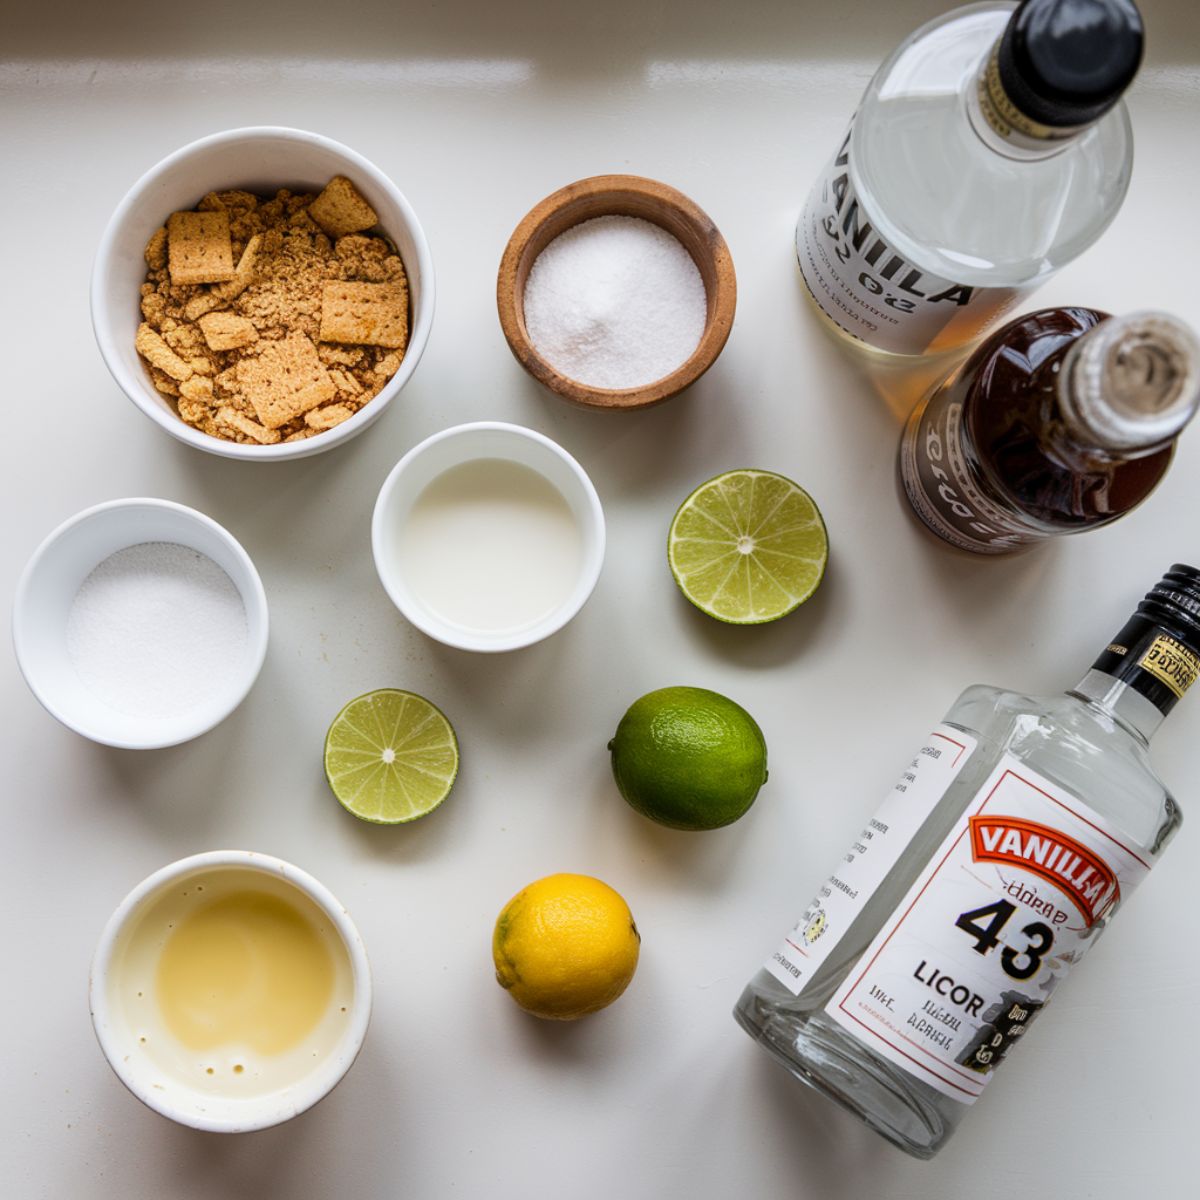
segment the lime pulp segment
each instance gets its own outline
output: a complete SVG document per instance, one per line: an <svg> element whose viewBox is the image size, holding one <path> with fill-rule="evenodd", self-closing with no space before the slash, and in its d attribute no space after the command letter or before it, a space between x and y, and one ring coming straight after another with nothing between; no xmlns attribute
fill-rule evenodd
<svg viewBox="0 0 1200 1200"><path fill-rule="evenodd" d="M783 476L766 471L747 469L724 473L702 484L684 501L673 520L668 539L668 559L677 584L688 599L708 615L728 623L751 624L770 622L792 611L811 596L823 578L828 555L828 540L821 514L807 492Z"/></svg>
<svg viewBox="0 0 1200 1200"><path fill-rule="evenodd" d="M413 693L394 689L381 689L354 699L335 718L326 737L324 761L327 780L338 801L352 814L370 822L391 824L412 821L436 808L451 790L458 770L459 755L455 734L448 720L432 703Z"/></svg>

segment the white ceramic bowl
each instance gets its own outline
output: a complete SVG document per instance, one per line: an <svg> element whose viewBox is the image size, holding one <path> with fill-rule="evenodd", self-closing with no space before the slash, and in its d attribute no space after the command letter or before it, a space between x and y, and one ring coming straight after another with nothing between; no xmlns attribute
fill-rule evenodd
<svg viewBox="0 0 1200 1200"><path fill-rule="evenodd" d="M372 544L376 569L387 594L410 622L435 640L461 649L485 652L509 651L536 643L559 630L581 609L595 587L604 558L605 522L599 498L587 474L576 460L552 440L532 430L508 423L482 422L455 426L432 436L409 451L390 472L379 493L372 521ZM578 578L567 599L538 622L511 630L472 630L449 622L430 608L408 584L399 550L402 530L417 498L432 481L454 466L481 459L501 459L517 463L540 473L565 499L580 529L583 550Z"/></svg>
<svg viewBox="0 0 1200 1200"><path fill-rule="evenodd" d="M350 148L313 133L282 127L250 127L217 133L187 145L160 162L137 181L118 206L102 238L93 269L91 288L92 321L100 352L113 377L132 402L164 430L181 441L211 453L237 459L278 460L314 455L355 437L378 418L413 374L427 343L434 313L434 276L429 248L419 221L405 197L382 171ZM379 215L379 227L395 244L405 265L410 291L410 335L402 365L377 396L354 416L322 434L296 442L262 446L242 444L212 437L183 422L152 384L133 345L140 319L140 287L147 271L143 253L150 236L173 211L192 208L207 191L239 188L266 194L283 187L298 190L319 190L337 173L349 177Z"/></svg>
<svg viewBox="0 0 1200 1200"><path fill-rule="evenodd" d="M214 851L185 858L160 869L133 889L108 920L94 956L89 981L89 1005L95 1032L104 1055L123 1084L148 1107L186 1126L213 1132L248 1132L283 1123L317 1103L339 1083L356 1059L368 1028L372 1001L371 975L363 941L347 911L321 883L299 868L270 856L246 851ZM139 917L164 891L190 879L229 869L258 873L286 883L311 900L331 922L348 956L352 993L347 1022L336 1043L297 1085L255 1096L215 1095L169 1076L138 1051L137 1035L114 994L113 977Z"/></svg>
<svg viewBox="0 0 1200 1200"><path fill-rule="evenodd" d="M45 709L67 727L99 743L127 749L153 749L177 744L199 736L226 718L243 701L261 670L268 642L268 608L262 582L247 552L229 532L206 515L182 505L161 499L133 498L106 502L74 515L51 533L35 552L19 580L13 607L13 639L17 662L29 687ZM152 717L131 715L110 707L84 685L70 659L67 646L67 627L72 604L81 585L94 568L116 551L145 542L168 542L187 546L205 555L225 571L241 595L247 620L247 647L242 664L230 676L226 689L183 713Z"/></svg>

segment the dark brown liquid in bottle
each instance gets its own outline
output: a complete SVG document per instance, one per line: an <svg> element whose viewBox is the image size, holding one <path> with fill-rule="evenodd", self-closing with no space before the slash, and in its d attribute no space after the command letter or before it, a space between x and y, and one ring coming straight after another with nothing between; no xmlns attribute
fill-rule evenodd
<svg viewBox="0 0 1200 1200"><path fill-rule="evenodd" d="M1152 491L1170 465L1174 444L1139 458L1122 458L1076 440L1066 426L1058 401L1058 379L1064 357L1076 339L1106 319L1109 314L1084 308L1057 308L1038 311L1005 327L979 348L952 385L964 401L964 452L999 494L995 498L1063 531L1107 523L1134 508Z"/></svg>

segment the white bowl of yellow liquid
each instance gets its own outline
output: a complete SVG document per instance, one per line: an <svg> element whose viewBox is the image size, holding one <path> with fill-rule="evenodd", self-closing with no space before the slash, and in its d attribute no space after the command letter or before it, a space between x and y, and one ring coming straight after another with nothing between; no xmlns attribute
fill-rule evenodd
<svg viewBox="0 0 1200 1200"><path fill-rule="evenodd" d="M334 1088L352 1065L364 1040L371 1009L371 979L364 945L345 909L326 888L302 870L270 856L243 851L216 851L182 859L149 876L126 897L106 925L92 965L89 997L93 1023L102 1050L121 1081L147 1106L181 1124L212 1132L248 1132L279 1124L313 1106Z"/></svg>
<svg viewBox="0 0 1200 1200"><path fill-rule="evenodd" d="M461 649L488 652L508 651L533 644L555 633L580 611L596 584L604 558L605 526L600 500L584 469L561 446L533 430L507 423L483 422L452 427L410 449L387 477L376 503L371 531L375 563L386 592L409 621L436 640Z"/></svg>

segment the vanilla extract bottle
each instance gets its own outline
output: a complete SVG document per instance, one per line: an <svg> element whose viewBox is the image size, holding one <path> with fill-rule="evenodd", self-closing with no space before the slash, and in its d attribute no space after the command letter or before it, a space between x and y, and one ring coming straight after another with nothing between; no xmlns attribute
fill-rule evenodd
<svg viewBox="0 0 1200 1200"><path fill-rule="evenodd" d="M739 1023L797 1078L844 1105L882 1135L916 1157L931 1158L946 1141L1018 1041L1023 1041L1058 985L1094 942L1163 852L1182 821L1180 810L1150 764L1147 742L1200 672L1200 570L1177 563L1153 588L1076 686L1063 694L1042 699L989 686L969 687L930 733L877 813L867 822L793 929L745 989L734 1012Z"/></svg>
<svg viewBox="0 0 1200 1200"><path fill-rule="evenodd" d="M909 418L899 446L899 471L912 510L931 532L960 549L988 555L1004 554L1056 536L1103 526L1123 516L1147 498L1165 474L1173 458L1177 438L1200 406L1200 342L1188 326L1166 313L1138 312L1116 317L1088 308L1056 308L1034 312L1008 323L983 342L960 369L921 402Z"/></svg>
<svg viewBox="0 0 1200 1200"><path fill-rule="evenodd" d="M868 87L842 143L813 188L797 225L796 250L809 297L838 334L880 361L949 354L975 340L992 321L1094 243L1115 216L1127 191L1132 163L1132 130L1122 96L1140 66L1143 44L1142 20L1132 0L1026 0L1022 3L978 3L954 10L918 29L881 65Z"/></svg>

